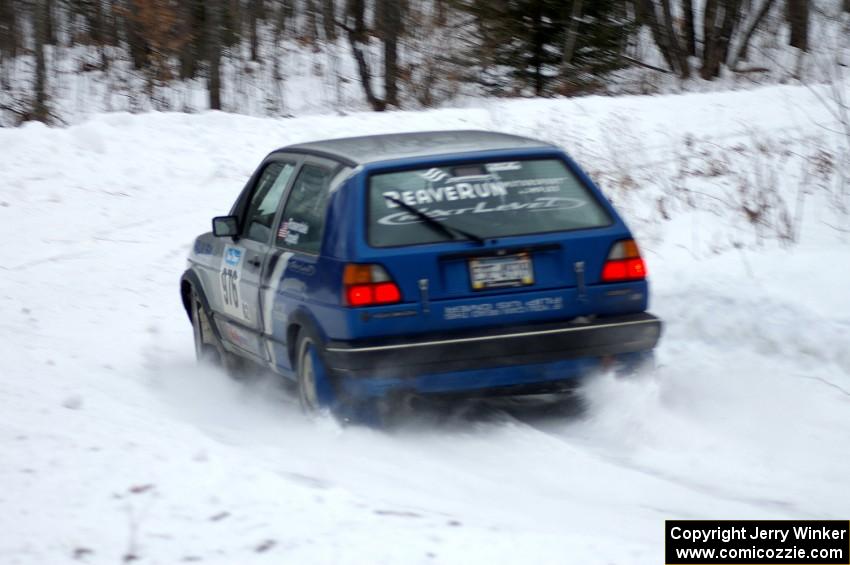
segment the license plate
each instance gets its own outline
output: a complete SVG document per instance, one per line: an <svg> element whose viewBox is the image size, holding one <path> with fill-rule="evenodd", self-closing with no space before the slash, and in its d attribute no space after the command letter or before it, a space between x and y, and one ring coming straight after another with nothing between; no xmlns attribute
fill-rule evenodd
<svg viewBox="0 0 850 565"><path fill-rule="evenodd" d="M469 261L470 278L473 290L482 290L490 288L510 287L530 285L534 282L531 258L527 252L513 255L476 258Z"/></svg>

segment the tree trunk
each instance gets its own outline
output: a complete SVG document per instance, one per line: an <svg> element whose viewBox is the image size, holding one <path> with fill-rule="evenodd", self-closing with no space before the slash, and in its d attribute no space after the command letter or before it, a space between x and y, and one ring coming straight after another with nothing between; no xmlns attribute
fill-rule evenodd
<svg viewBox="0 0 850 565"><path fill-rule="evenodd" d="M307 24L306 37L311 43L315 43L318 39L318 33L317 10L315 4L315 0L306 0L305 8L307 12Z"/></svg>
<svg viewBox="0 0 850 565"><path fill-rule="evenodd" d="M575 51L575 47L578 33L579 20L582 14L583 0L573 0L570 14L565 36L564 49L562 56L562 66L565 67L571 63L573 59Z"/></svg>
<svg viewBox="0 0 850 565"><path fill-rule="evenodd" d="M147 64L147 57L145 44L135 21L128 16L133 13L134 8L132 0L123 0L119 5L122 12L120 18L122 20L129 51L134 69L139 70L146 68Z"/></svg>
<svg viewBox="0 0 850 565"><path fill-rule="evenodd" d="M332 42L337 39L336 31L335 10L335 4L334 0L323 0L322 7L323 28L324 30L326 40Z"/></svg>
<svg viewBox="0 0 850 565"><path fill-rule="evenodd" d="M533 83L535 96L539 97L543 95L545 85L542 71L544 52L543 54L545 38L543 33L542 18L542 6L540 0L534 1L534 12L532 16L533 26L534 32L532 37L531 54L531 65L533 69Z"/></svg>
<svg viewBox="0 0 850 565"><path fill-rule="evenodd" d="M116 18L116 0L105 0L104 15L105 43L112 46L118 45L119 41L119 27Z"/></svg>
<svg viewBox="0 0 850 565"><path fill-rule="evenodd" d="M275 16L274 29L274 37L275 45L277 46L287 30L287 23L291 16L292 6L291 0L278 3Z"/></svg>
<svg viewBox="0 0 850 565"><path fill-rule="evenodd" d="M249 33L250 55L250 59L255 62L259 60L258 53L258 21L259 15L258 13L262 4L262 0L251 0L250 4L248 7Z"/></svg>
<svg viewBox="0 0 850 565"><path fill-rule="evenodd" d="M439 27L446 25L447 21L447 13L446 4L447 0L435 0L436 6L436 19L435 24ZM846 2L850 2L850 0L845 0Z"/></svg>
<svg viewBox="0 0 850 565"><path fill-rule="evenodd" d="M8 55L11 57L16 57L20 41L17 18L12 0L0 0L0 53Z"/></svg>
<svg viewBox="0 0 850 565"><path fill-rule="evenodd" d="M727 59L732 35L739 22L741 0L707 0L704 17L704 47L700 74L703 79L709 80L719 75L721 66Z"/></svg>
<svg viewBox="0 0 850 565"><path fill-rule="evenodd" d="M34 26L35 60L35 82L34 89L35 98L32 110L31 117L35 120L47 123L49 119L46 70L45 51L45 45L48 41L48 14L49 6L46 0L39 0L35 3Z"/></svg>
<svg viewBox="0 0 850 565"><path fill-rule="evenodd" d="M706 79L713 77L709 68L716 55L717 30L718 26L717 22L719 9L719 0L706 0L703 15L703 36L702 67L700 73L703 78Z"/></svg>
<svg viewBox="0 0 850 565"><path fill-rule="evenodd" d="M788 0L788 19L791 31L789 44L804 51L808 51L809 5L809 0Z"/></svg>
<svg viewBox="0 0 850 565"><path fill-rule="evenodd" d="M178 12L181 22L181 30L188 39L180 48L178 57L179 63L179 75L181 79L194 78L198 72L198 60L204 58L201 54L201 46L203 42L204 30L198 14L196 3L192 1L178 3Z"/></svg>
<svg viewBox="0 0 850 565"><path fill-rule="evenodd" d="M663 24L665 32L669 39L668 41L671 51L672 57L677 61L679 68L679 74L681 78L686 79L690 77L690 64L687 58L687 55L680 44L674 28L674 20L670 4L670 0L661 0L662 10L664 20Z"/></svg>
<svg viewBox="0 0 850 565"><path fill-rule="evenodd" d="M209 106L211 110L221 110L221 79L220 70L222 48L221 27L221 0L209 0L205 2L207 26L206 40L208 52L208 82Z"/></svg>
<svg viewBox="0 0 850 565"><path fill-rule="evenodd" d="M384 44L384 73L385 95L385 105L399 107L398 92L398 42L401 25L401 10L398 0L383 0L382 12L383 18L382 33Z"/></svg>
<svg viewBox="0 0 850 565"><path fill-rule="evenodd" d="M353 31L358 42L364 42L367 40L365 22L365 0L348 0L347 12L352 19L354 24Z"/></svg>
<svg viewBox="0 0 850 565"><path fill-rule="evenodd" d="M93 5L93 21L91 27L91 34L93 39L96 43L99 51L101 61L100 66L100 71L107 71L109 64L109 60L107 56L105 46L108 41L106 26L106 18L105 18L102 4L100 0L94 0Z"/></svg>
<svg viewBox="0 0 850 565"><path fill-rule="evenodd" d="M58 44L56 33L56 28L54 24L54 0L45 0L43 9L44 13L45 37L46 44L52 45L54 46Z"/></svg>
<svg viewBox="0 0 850 565"><path fill-rule="evenodd" d="M688 55L693 57L696 56L696 40L694 14L693 0L683 0L684 22L684 34L685 48Z"/></svg>

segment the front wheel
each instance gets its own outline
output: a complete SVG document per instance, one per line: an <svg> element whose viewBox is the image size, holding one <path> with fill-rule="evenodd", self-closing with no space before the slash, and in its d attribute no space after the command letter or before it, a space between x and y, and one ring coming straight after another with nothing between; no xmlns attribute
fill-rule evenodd
<svg viewBox="0 0 850 565"><path fill-rule="evenodd" d="M244 371L244 366L239 358L225 350L218 337L214 332L208 315L197 293L193 288L191 296L192 303L191 308L193 333L196 357L199 363L212 365L223 368L231 376L235 378L241 377Z"/></svg>

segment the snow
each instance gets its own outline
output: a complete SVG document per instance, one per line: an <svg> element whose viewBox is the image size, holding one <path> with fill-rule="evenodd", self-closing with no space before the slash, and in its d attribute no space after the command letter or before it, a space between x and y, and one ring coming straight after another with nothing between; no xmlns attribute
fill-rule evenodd
<svg viewBox="0 0 850 565"><path fill-rule="evenodd" d="M806 88L785 86L729 93L543 101L500 101L464 109L272 119L222 114L100 114L66 130L30 124L0 134L0 294L0 563L114 563L133 555L146 563L627 563L661 563L664 518L845 518L850 501L846 472L850 450L850 260L845 192L836 185L843 147L826 110ZM653 288L652 310L666 321L656 369L629 379L602 374L582 390L586 412L557 415L491 408L438 417L424 412L393 431L341 426L329 418L305 419L293 399L270 378L243 384L194 363L191 330L179 300L178 283L192 239L229 205L264 154L284 144L343 135L453 128L482 128L543 137L565 146L596 177L636 230L647 256ZM749 225L740 211L742 186L774 190L800 226L791 242L771 225ZM806 174L818 150L834 155L832 173ZM781 171L769 184L754 173ZM669 221L658 213L659 198L668 206Z"/></svg>

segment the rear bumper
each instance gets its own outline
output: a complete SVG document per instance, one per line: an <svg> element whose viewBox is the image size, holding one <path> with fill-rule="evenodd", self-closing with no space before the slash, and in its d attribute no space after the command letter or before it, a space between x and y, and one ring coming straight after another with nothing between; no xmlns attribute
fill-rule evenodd
<svg viewBox="0 0 850 565"><path fill-rule="evenodd" d="M350 397L357 398L383 397L390 394L448 395L452 397L476 397L529 395L573 391L583 378L603 369L626 373L648 366L652 366L654 358L652 350L614 355L607 361L599 357L586 357L528 365L517 365L459 371L426 374L404 378L390 377L348 378L341 381L342 390Z"/></svg>
<svg viewBox="0 0 850 565"><path fill-rule="evenodd" d="M534 366L540 367L588 358L597 358L643 352L653 349L659 340L662 325L659 319L647 312L630 315L597 319L592 322L575 321L521 326L485 332L471 332L439 338L412 340L384 340L380 342L327 342L325 352L325 360L330 371L337 377L400 379L414 379L435 374Z"/></svg>

